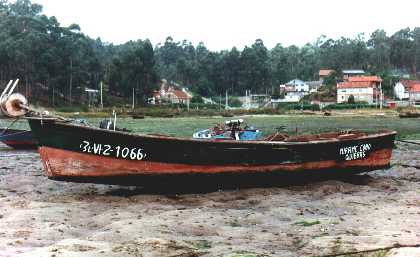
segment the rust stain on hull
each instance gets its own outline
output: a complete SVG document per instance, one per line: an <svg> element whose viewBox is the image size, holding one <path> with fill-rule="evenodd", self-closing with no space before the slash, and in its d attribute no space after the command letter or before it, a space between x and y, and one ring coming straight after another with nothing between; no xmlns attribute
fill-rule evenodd
<svg viewBox="0 0 420 257"><path fill-rule="evenodd" d="M362 170L368 171L389 166L392 152L391 148L380 149L370 153L365 159L360 159L348 161L327 160L317 161L311 161L300 163L285 163L265 165L203 165L185 164L167 163L152 161L138 161L117 159L108 157L92 155L65 150L47 147L44 146L39 148L40 155L46 172L48 177L103 177L122 176L145 175L195 174L215 174L234 173L241 174L252 173L279 172L293 172L317 170L350 169Z"/></svg>

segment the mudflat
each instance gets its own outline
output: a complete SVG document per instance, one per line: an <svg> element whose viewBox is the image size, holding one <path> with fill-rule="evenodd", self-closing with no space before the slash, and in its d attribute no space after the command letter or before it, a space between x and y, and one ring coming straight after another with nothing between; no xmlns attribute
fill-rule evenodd
<svg viewBox="0 0 420 257"><path fill-rule="evenodd" d="M166 190L162 188L82 184L53 181L44 176L38 152L8 150L7 146L0 146L0 257L29 256L34 257L160 256L224 256L321 256L401 246L416 246L420 245L420 146L398 143L398 148L394 150L391 169L341 178L288 184L283 182L278 185L225 188L221 186L199 191L188 190Z"/></svg>

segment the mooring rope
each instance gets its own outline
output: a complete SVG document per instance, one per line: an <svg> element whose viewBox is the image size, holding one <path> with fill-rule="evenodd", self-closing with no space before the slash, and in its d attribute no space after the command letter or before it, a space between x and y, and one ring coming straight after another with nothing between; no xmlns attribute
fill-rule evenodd
<svg viewBox="0 0 420 257"><path fill-rule="evenodd" d="M394 141L399 142L408 143L409 144L420 145L420 142L416 142L405 140L397 140L397 139Z"/></svg>
<svg viewBox="0 0 420 257"><path fill-rule="evenodd" d="M3 133L0 133L0 136L6 133L7 130L11 128L10 127L14 125L14 123L16 123L19 119L20 118L16 118L13 122L12 120L12 123L1 132Z"/></svg>

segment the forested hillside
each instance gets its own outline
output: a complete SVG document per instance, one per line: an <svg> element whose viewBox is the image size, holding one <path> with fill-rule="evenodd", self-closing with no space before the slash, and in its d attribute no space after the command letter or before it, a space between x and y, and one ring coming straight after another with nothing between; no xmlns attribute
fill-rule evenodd
<svg viewBox="0 0 420 257"><path fill-rule="evenodd" d="M367 37L361 34L355 38L332 39L321 36L313 43L302 46L283 46L279 43L272 49L268 49L260 38L242 50L234 47L230 50L210 51L203 42L195 46L188 41L176 42L169 36L164 43L154 45L148 39L132 41L119 45L103 42L99 39L93 39L83 34L77 23L64 28L54 16L48 16L42 13L42 6L32 3L28 0L19 0L14 3L4 0L0 0L0 80L3 84L10 79L20 78L24 89L30 97L47 97L48 103L52 103L52 95L65 101L56 100L56 104L71 104L81 95L85 87L98 88L102 80L110 94L125 97L131 96L132 88L135 88L138 102L142 103L158 85L158 81L163 78L177 82L204 96L220 95L229 89L230 94L243 95L246 88L256 92L270 91L273 87L292 79L317 80L319 68L340 69L358 68L386 77L394 70L402 71L415 75L420 64L420 28L406 28L388 36L383 29L377 30Z"/></svg>

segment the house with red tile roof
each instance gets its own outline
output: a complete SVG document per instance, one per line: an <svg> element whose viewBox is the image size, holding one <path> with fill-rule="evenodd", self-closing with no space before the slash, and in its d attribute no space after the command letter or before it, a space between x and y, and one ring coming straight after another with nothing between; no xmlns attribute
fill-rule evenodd
<svg viewBox="0 0 420 257"><path fill-rule="evenodd" d="M420 84L420 81L416 80L401 80L395 84L394 89L394 94L397 99L402 100L411 100L418 101L420 100L417 96L418 92L417 92Z"/></svg>
<svg viewBox="0 0 420 257"><path fill-rule="evenodd" d="M334 70L330 69L322 69L320 70L319 71L319 79L322 83L323 82L325 77L329 76L333 71L334 73Z"/></svg>
<svg viewBox="0 0 420 257"><path fill-rule="evenodd" d="M165 102L173 104L186 104L190 101L192 97L192 93L190 93L187 89L182 87L177 84L173 83L170 83L163 79L160 86L160 90L158 91L153 92L153 97L154 101L151 101L156 104L160 104L164 102Z"/></svg>
<svg viewBox="0 0 420 257"><path fill-rule="evenodd" d="M382 80L379 76L352 76L354 77L349 77L347 81L350 82L375 82L379 83L383 81Z"/></svg>
<svg viewBox="0 0 420 257"><path fill-rule="evenodd" d="M337 103L343 103L348 102L349 97L353 94L355 101L359 101L366 102L370 104L376 103L380 97L379 96L380 92L379 91L382 80L379 76L356 76L352 77L349 77L348 80L341 82L337 84Z"/></svg>
<svg viewBox="0 0 420 257"><path fill-rule="evenodd" d="M174 103L187 104L187 103L192 97L193 96L189 94L185 88L179 89L172 87L170 87L168 91L165 94L166 99L170 101L168 102Z"/></svg>

